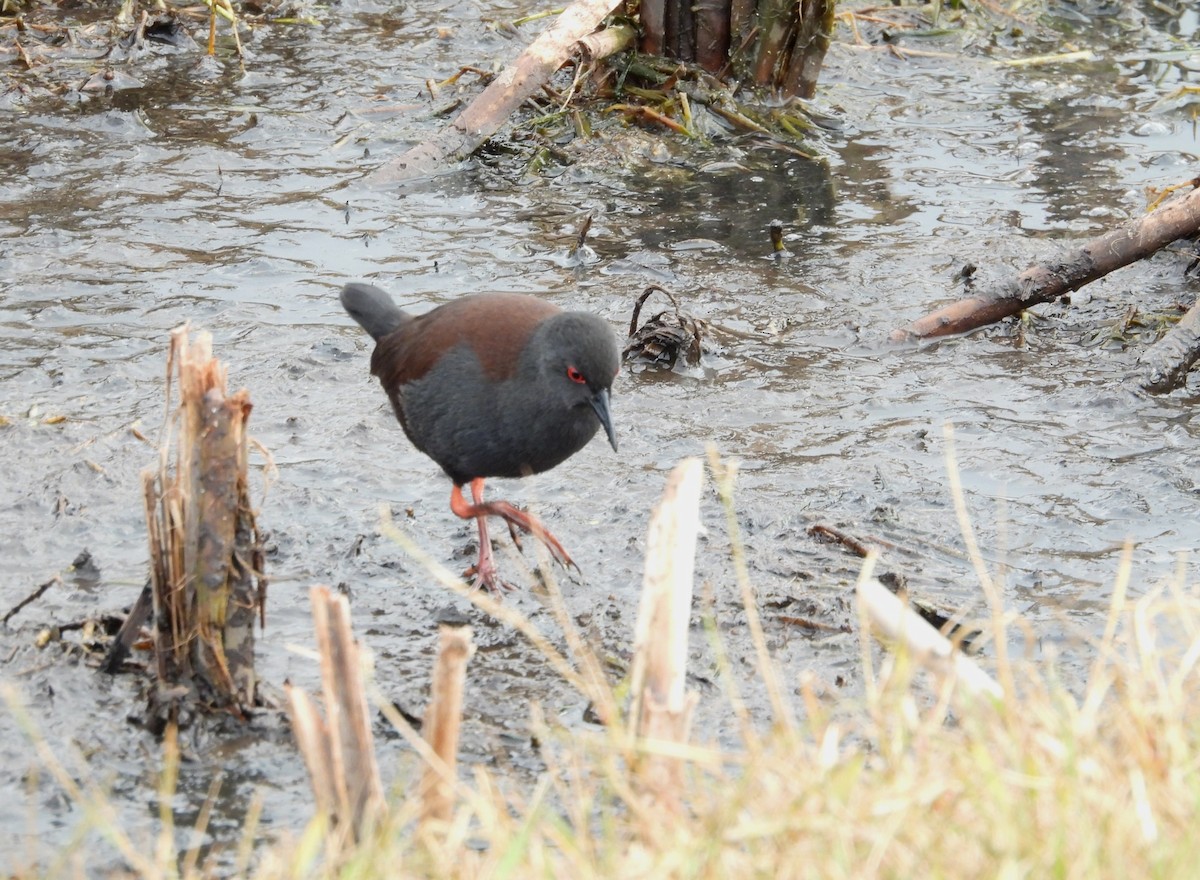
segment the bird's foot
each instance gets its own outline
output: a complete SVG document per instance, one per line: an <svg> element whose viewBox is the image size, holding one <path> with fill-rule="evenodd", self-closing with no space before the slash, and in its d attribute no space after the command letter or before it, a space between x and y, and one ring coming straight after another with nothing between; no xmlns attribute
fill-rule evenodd
<svg viewBox="0 0 1200 880"><path fill-rule="evenodd" d="M578 571L578 567L559 541L541 522L536 516L520 509L505 501L492 501L479 506L487 508L487 514L501 517L507 524L511 535L517 547L521 549L520 532L524 532L533 536L544 545L554 561L568 568L573 568Z"/></svg>
<svg viewBox="0 0 1200 880"><path fill-rule="evenodd" d="M485 569L477 563L466 570L463 574L464 578L472 578L470 589L474 590L484 587L498 600L502 599L506 594L517 589L514 585L500 578L497 568L493 565Z"/></svg>
<svg viewBox="0 0 1200 880"><path fill-rule="evenodd" d="M498 599L502 599L505 593L514 591L516 587L500 578L484 519L479 519L480 533L480 549L478 561L464 573L464 577L473 577L472 590L486 587L492 595Z"/></svg>
<svg viewBox="0 0 1200 880"><path fill-rule="evenodd" d="M505 501L483 502L483 479L477 479L470 482L474 503L469 503L463 498L461 485L455 484L451 496L451 510L461 518L476 518L480 537L480 558L473 572L475 576L474 586L486 585L495 595L502 596L504 591L515 589L499 578L493 557L486 522L487 517L496 516L504 520L517 547L521 549L520 531L531 534L543 544L554 561L565 567L579 569L557 538L533 515Z"/></svg>

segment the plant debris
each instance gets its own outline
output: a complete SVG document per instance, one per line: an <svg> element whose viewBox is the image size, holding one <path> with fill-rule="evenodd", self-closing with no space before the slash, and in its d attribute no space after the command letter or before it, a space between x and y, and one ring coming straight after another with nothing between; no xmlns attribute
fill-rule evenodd
<svg viewBox="0 0 1200 880"><path fill-rule="evenodd" d="M709 322L681 311L676 296L662 286L652 285L645 289L636 302L631 319L628 340L622 354L625 361L637 360L654 366L664 366L668 370L673 369L682 353L688 366L699 365L702 351L701 343L705 333L709 330ZM656 291L662 293L670 299L674 307L674 312L665 310L656 314L639 327L638 321L643 304Z"/></svg>

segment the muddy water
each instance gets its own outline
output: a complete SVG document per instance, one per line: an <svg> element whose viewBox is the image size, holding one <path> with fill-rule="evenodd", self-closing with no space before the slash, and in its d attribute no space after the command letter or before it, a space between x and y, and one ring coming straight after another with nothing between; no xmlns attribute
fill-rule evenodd
<svg viewBox="0 0 1200 880"><path fill-rule="evenodd" d="M974 530L1008 603L1029 625L1031 650L1057 652L1068 672L1088 657L1086 640L1100 628L1124 541L1133 541L1133 592L1197 576L1200 521L1197 385L1160 399L1129 390L1138 345L1084 345L1132 304L1158 311L1194 297L1182 257L1165 254L1107 278L1031 321L917 349L888 347L887 332L960 292L951 276L967 261L997 278L1140 212L1144 188L1193 176L1197 149L1190 99L1171 96L1195 78L1194 13L1174 20L1132 4L1116 18L1080 16L1063 6L1053 29L900 40L928 54L901 57L843 31L829 58L820 100L843 125L824 139L829 161L819 166L742 140L698 147L612 125L591 142L569 145L574 164L530 177L516 160L493 158L400 190L372 191L356 178L434 127L422 81L514 55L520 44L485 26L476 4L346 5L320 27L262 28L249 35L245 75L227 60L215 76L197 71L195 54L158 49L123 65L143 86L111 93L73 90L98 68L79 64L5 78L0 123L0 459L1 609L8 609L57 572L65 577L0 632L0 678L17 687L44 736L72 773L111 789L121 823L140 841L155 833L156 742L124 720L140 706L133 677L103 678L86 664L73 631L40 652L32 643L37 631L126 608L145 577L145 544L138 485L162 423L166 334L183 321L212 332L233 384L251 389L252 426L276 467L261 505L273 581L260 656L265 679L314 685L307 611L308 586L327 582L346 590L384 692L413 713L423 706L437 613L454 602L422 568L376 531L382 504L435 559L459 571L470 562L472 530L448 513L448 481L406 443L368 373L368 344L336 304L343 281L374 280L415 310L479 289L528 291L603 315L620 329L646 283L665 283L714 328L704 365L667 374L626 370L614 391L620 455L597 441L556 471L491 489L542 511L583 570L563 583L570 611L587 636L618 663L630 644L648 513L672 465L711 446L741 466L736 491L740 534L776 660L789 681L811 671L828 700L853 699L860 677L855 617L847 598L858 560L805 534L818 521L894 543L883 567L904 573L923 599L951 608L981 605L947 487L944 425L950 422ZM467 709L465 758L525 778L541 766L525 727L531 700L565 725L585 725L585 701L552 676L521 638L479 617ZM285 734L267 717L245 737L191 732L176 813L184 826L195 816L215 773L225 774L210 840L236 841L247 805L259 796L269 832L299 829L309 812L307 787ZM8 711L0 711L0 847L13 867L49 859L83 817L48 776ZM696 570L714 603L740 688L765 724L770 719L748 644L722 512L709 492ZM696 631L695 666L704 736L728 736L715 661ZM1096 59L1052 66L1004 67L1001 58L1064 50L1063 32ZM567 257L578 223L591 212L596 261L580 268ZM508 600L558 640L559 631L538 595L526 590ZM765 226L784 220L791 259L769 261ZM382 740L382 765L397 776L411 759L395 739ZM483 18L506 20L527 10L497 4ZM86 548L96 570L65 571ZM120 864L114 852L94 850L93 867Z"/></svg>

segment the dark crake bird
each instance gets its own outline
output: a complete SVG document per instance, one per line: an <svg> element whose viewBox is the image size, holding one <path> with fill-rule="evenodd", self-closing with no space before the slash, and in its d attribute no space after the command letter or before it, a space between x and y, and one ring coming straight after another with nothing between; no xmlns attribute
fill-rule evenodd
<svg viewBox="0 0 1200 880"><path fill-rule="evenodd" d="M451 508L456 515L477 520L480 544L475 583L497 592L507 586L498 576L486 525L487 516L504 518L515 541L518 528L541 540L558 563L575 565L563 547L538 519L505 501L483 502L483 484L486 477L521 477L551 469L582 449L602 426L614 450L618 449L609 406L611 385L621 365L614 331L596 315L566 311L530 295L507 293L469 294L416 317L400 310L386 292L370 284L350 283L343 288L340 299L345 309L376 341L370 367L388 395L399 422L413 445L437 462L452 481ZM462 487L470 483L473 504L464 499Z"/></svg>

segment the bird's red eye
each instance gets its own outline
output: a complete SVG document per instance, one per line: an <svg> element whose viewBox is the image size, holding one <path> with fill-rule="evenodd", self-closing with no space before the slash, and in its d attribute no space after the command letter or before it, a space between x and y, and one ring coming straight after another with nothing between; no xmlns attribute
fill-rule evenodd
<svg viewBox="0 0 1200 880"><path fill-rule="evenodd" d="M584 384L586 380L583 374L578 369L573 366L568 366L567 371L567 377L575 383Z"/></svg>

